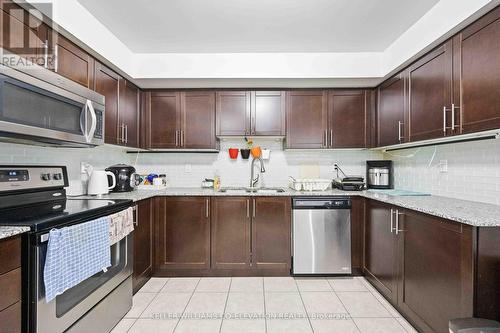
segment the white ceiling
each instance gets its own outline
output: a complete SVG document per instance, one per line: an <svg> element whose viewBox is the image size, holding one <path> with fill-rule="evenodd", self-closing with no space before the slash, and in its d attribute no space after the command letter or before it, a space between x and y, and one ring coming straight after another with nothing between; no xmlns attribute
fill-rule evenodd
<svg viewBox="0 0 500 333"><path fill-rule="evenodd" d="M134 53L216 53L269 52L379 52L384 50L438 2L437 0L239 0L77 0Z"/></svg>

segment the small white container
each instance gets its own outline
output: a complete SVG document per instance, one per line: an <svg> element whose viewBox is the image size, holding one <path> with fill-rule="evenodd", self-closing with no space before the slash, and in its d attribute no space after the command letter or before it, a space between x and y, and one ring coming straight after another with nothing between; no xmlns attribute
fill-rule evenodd
<svg viewBox="0 0 500 333"><path fill-rule="evenodd" d="M264 160L269 160L270 158L270 156L271 150L266 148L262 148L264 149L261 149L261 158Z"/></svg>

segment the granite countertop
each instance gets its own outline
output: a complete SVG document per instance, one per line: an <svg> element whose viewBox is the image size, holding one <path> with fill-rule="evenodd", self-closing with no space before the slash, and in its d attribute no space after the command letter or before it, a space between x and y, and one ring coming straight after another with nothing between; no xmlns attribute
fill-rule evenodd
<svg viewBox="0 0 500 333"><path fill-rule="evenodd" d="M160 190L136 190L132 192L114 193L102 196L102 199L131 199L134 201L138 201L158 196L289 196L293 197L300 196L359 196L417 211L474 226L483 227L496 227L500 226L500 206L491 204L470 201L438 196L396 196L368 191L343 191L335 189L324 191L309 192L307 191L297 191L287 188L281 193L265 193L227 192L217 192L212 189L192 188L169 188ZM83 196L79 198L97 198L95 197Z"/></svg>
<svg viewBox="0 0 500 333"><path fill-rule="evenodd" d="M23 233L28 231L31 229L28 227L24 227L12 226L14 227L6 226L0 226L0 239L8 238L9 237Z"/></svg>

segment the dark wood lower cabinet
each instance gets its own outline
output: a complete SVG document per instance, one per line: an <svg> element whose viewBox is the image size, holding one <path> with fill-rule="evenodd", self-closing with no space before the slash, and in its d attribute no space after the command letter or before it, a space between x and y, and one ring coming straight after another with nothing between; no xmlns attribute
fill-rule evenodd
<svg viewBox="0 0 500 333"><path fill-rule="evenodd" d="M393 228L393 216L391 216L393 210L391 206L375 201L369 200L367 203L365 227L365 248L364 271L366 278L388 299L396 303L397 300L397 239L395 236Z"/></svg>
<svg viewBox="0 0 500 333"><path fill-rule="evenodd" d="M373 286L407 318L419 332L430 333L448 333L448 323L450 319L474 316L499 320L500 297L500 288L497 283L499 275L500 252L497 245L500 234L500 228L479 228L367 199L365 227L365 251L364 274Z"/></svg>
<svg viewBox="0 0 500 333"><path fill-rule="evenodd" d="M175 272L176 270L193 271L210 269L210 197L162 197L157 200L155 243L155 275L169 275L168 272Z"/></svg>
<svg viewBox="0 0 500 333"><path fill-rule="evenodd" d="M0 240L0 333L16 333L22 331L21 287L21 236L12 237Z"/></svg>
<svg viewBox="0 0 500 333"><path fill-rule="evenodd" d="M214 197L211 199L212 209L212 230L211 245L212 269L250 269L250 258L251 251L250 236L251 219L250 212L251 197Z"/></svg>
<svg viewBox="0 0 500 333"><path fill-rule="evenodd" d="M258 197L253 199L252 210L252 223L251 227L252 243L252 260L251 265L258 269L273 269L283 271L284 273L289 272L291 265L291 199L288 197Z"/></svg>
<svg viewBox="0 0 500 333"><path fill-rule="evenodd" d="M365 209L365 198L359 197L351 197L351 203L352 207L351 210L351 246L352 268L352 275L362 275L363 271L364 245L364 231Z"/></svg>
<svg viewBox="0 0 500 333"><path fill-rule="evenodd" d="M423 332L447 332L449 319L473 316L473 264L472 227L409 210L406 210L400 214L399 228L403 230L399 235L399 257L400 271L398 291L398 305L405 315Z"/></svg>
<svg viewBox="0 0 500 333"><path fill-rule="evenodd" d="M150 278L153 272L153 234L154 230L153 219L153 201L156 199L147 199L138 202L136 210L136 224L134 232L134 257L133 280L133 290L135 294Z"/></svg>

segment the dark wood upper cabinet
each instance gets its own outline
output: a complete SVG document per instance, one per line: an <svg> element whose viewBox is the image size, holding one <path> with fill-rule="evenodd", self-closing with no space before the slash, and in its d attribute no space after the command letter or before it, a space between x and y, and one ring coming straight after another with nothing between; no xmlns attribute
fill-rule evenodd
<svg viewBox="0 0 500 333"><path fill-rule="evenodd" d="M406 84L404 74L402 73L384 82L378 89L378 141L378 146L387 146L405 142L406 128L405 130L406 118Z"/></svg>
<svg viewBox="0 0 500 333"><path fill-rule="evenodd" d="M250 91L218 91L216 99L216 107L217 121L216 132L218 136L241 136L250 135L250 115L251 95Z"/></svg>
<svg viewBox="0 0 500 333"><path fill-rule="evenodd" d="M445 136L448 132L447 129L452 125L445 120L448 118L446 114L452 103L452 59L453 53L451 40L443 44L410 66L408 70L409 104L409 141L417 141L427 139L431 139Z"/></svg>
<svg viewBox="0 0 500 333"><path fill-rule="evenodd" d="M393 211L391 206L371 200L368 200L366 208L365 233L365 248L364 271L365 275L370 282L375 285L380 292L387 298L397 303L397 272L398 268L397 240L393 228Z"/></svg>
<svg viewBox="0 0 500 333"><path fill-rule="evenodd" d="M285 136L285 92L281 91L251 91L251 118L250 123L251 125L250 134L256 136Z"/></svg>
<svg viewBox="0 0 500 333"><path fill-rule="evenodd" d="M289 272L291 265L291 247L290 243L291 227L291 199L288 197L253 197L251 234L252 240L252 266L257 269L271 269L280 270L284 272Z"/></svg>
<svg viewBox="0 0 500 333"><path fill-rule="evenodd" d="M96 61L95 71L94 90L105 97L105 142L111 144L117 144L121 143L121 138L119 134L119 128L118 124L119 116L119 106L120 76L113 71Z"/></svg>
<svg viewBox="0 0 500 333"><path fill-rule="evenodd" d="M448 320L455 318L473 317L473 258L472 227L408 210L400 211L399 226L402 230L399 234L400 244L400 271L398 299L398 304L411 321L417 324L418 330L427 333L448 332Z"/></svg>
<svg viewBox="0 0 500 333"><path fill-rule="evenodd" d="M308 90L306 91L291 91L287 92L286 110L286 148L327 148L328 144L327 135L327 92L322 90Z"/></svg>
<svg viewBox="0 0 500 333"><path fill-rule="evenodd" d="M180 145L182 148L205 149L212 149L216 148L215 124L215 92L210 92L201 91L197 92L185 92L181 93L181 116Z"/></svg>
<svg viewBox="0 0 500 333"><path fill-rule="evenodd" d="M136 224L134 230L134 263L132 279L134 293L136 292L148 281L152 274L153 270L153 239L154 231L153 218L154 214L153 209L153 203L155 199L146 199L138 202L136 209Z"/></svg>
<svg viewBox="0 0 500 333"><path fill-rule="evenodd" d="M124 79L120 79L120 97L119 95L120 102L119 106L120 106L118 126L119 132L121 129L121 135L123 138L123 145L130 147L139 147L139 112L140 108L139 103L139 90L135 85Z"/></svg>
<svg viewBox="0 0 500 333"><path fill-rule="evenodd" d="M163 91L159 92L152 92L148 93L149 97L149 104L147 121L148 127L148 148L177 148L180 142L178 129L180 126L180 107L181 99L180 93L176 92Z"/></svg>
<svg viewBox="0 0 500 333"><path fill-rule="evenodd" d="M88 88L93 88L94 72L94 58L60 34L57 34L54 38L53 53L54 51L54 65L53 70L57 73L63 76Z"/></svg>
<svg viewBox="0 0 500 333"><path fill-rule="evenodd" d="M217 149L215 130L215 93L208 91L194 91L184 92L158 91L150 93L149 102L149 116L147 121L149 124L149 143L147 147L157 149Z"/></svg>
<svg viewBox="0 0 500 333"><path fill-rule="evenodd" d="M251 217L250 213L251 197L213 197L211 200L212 208L211 225L212 231L211 246L212 268L217 269L246 269L250 268L250 255L251 251L250 238L250 231Z"/></svg>
<svg viewBox="0 0 500 333"><path fill-rule="evenodd" d="M462 108L455 111L457 116L461 114L462 118L462 128L464 133L468 133L500 128L500 60L500 7L497 8L466 28L454 38L454 46L457 50L456 54L458 71L456 80L461 80L461 106L458 100L454 104Z"/></svg>
<svg viewBox="0 0 500 333"><path fill-rule="evenodd" d="M157 212L155 266L155 272L165 272L171 270L185 269L189 270L198 269L210 269L210 197L163 197L159 199L159 206Z"/></svg>
<svg viewBox="0 0 500 333"><path fill-rule="evenodd" d="M368 143L367 130L368 122L366 93L365 90L336 90L328 92L328 116L327 145L328 148L366 148Z"/></svg>

